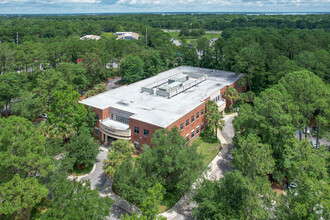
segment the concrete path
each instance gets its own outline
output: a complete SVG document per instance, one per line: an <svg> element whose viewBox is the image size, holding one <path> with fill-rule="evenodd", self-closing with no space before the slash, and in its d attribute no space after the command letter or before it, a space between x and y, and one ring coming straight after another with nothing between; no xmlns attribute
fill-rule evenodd
<svg viewBox="0 0 330 220"><path fill-rule="evenodd" d="M106 82L106 89L107 91L112 89L120 87L121 86L117 83L123 78L119 77L116 77L116 78L109 80Z"/></svg>
<svg viewBox="0 0 330 220"><path fill-rule="evenodd" d="M216 156L208 166L209 168L208 172L204 175L206 179L212 180L216 180L224 176L225 173L232 170L232 168L230 165L232 158L231 152L233 148L232 143L232 139L234 135L234 129L232 123L232 121L237 114L238 113L232 113L234 114L224 116L225 124L224 128L220 133L219 129L217 135L221 142L222 148L218 155ZM194 219L192 216L192 209L197 205L190 201L193 195L196 186L195 182L192 187L192 191L183 196L172 208L165 212L160 214L162 216L170 220L183 220Z"/></svg>

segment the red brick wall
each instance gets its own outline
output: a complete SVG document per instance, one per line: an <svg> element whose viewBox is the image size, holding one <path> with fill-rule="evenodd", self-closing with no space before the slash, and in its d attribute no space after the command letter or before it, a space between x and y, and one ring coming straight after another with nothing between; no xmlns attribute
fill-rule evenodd
<svg viewBox="0 0 330 220"><path fill-rule="evenodd" d="M98 115L99 119L99 120L109 118L110 116L110 108L107 108L103 110L101 109L99 109L92 107L94 113ZM97 138L102 139L102 133L99 129L99 134L97 137L95 134L95 127L99 127L99 121L97 120L95 125L94 126L92 135ZM88 109L89 106L86 106L85 104L85 108Z"/></svg>
<svg viewBox="0 0 330 220"><path fill-rule="evenodd" d="M145 144L151 146L151 140L156 130L161 129L162 129L161 127L147 123L133 119L130 118L129 121L129 127L131 130L131 142L134 143L134 141L139 142L140 152L142 152L142 145ZM144 134L144 129L150 130L149 131L149 137L145 137ZM139 134L135 134L134 129L135 125L137 127L139 127Z"/></svg>
<svg viewBox="0 0 330 220"><path fill-rule="evenodd" d="M204 122L205 111L205 104L209 99L209 97L204 104L203 102L202 104L184 116L167 127L169 129L171 129L176 126L179 130L180 132L180 126L182 122L184 126L182 132L181 130L181 134L185 139L186 137L186 135L189 134L190 141L193 140L200 135L201 129L201 123ZM195 134L194 138L191 138L191 131L194 130L195 130ZM196 132L196 128L199 124L200 130L200 131L197 135ZM196 113L199 112L199 117L200 118L196 119ZM190 125L186 126L186 120L188 120L189 118L189 124ZM194 116L194 122L191 122L191 117ZM202 116L201 114L201 110L204 109L204 113ZM204 125L205 127L205 122Z"/></svg>

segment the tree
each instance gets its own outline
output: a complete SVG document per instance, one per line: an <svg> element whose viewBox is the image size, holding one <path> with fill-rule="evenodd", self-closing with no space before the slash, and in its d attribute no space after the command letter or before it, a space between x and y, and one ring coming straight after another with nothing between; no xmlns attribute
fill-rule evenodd
<svg viewBox="0 0 330 220"><path fill-rule="evenodd" d="M163 188L161 184L157 183L157 184L152 187L152 188L148 189L148 195L141 205L141 209L142 215L138 216L136 212L134 212L130 217L127 213L124 217L122 214L121 219L124 220L162 220L167 218L165 218L160 216L156 216L159 214L159 206L161 203L163 199Z"/></svg>
<svg viewBox="0 0 330 220"><path fill-rule="evenodd" d="M230 101L230 106L233 105L233 101L235 101L239 99L239 95L236 89L232 87L230 87L226 89L224 93L224 97Z"/></svg>
<svg viewBox="0 0 330 220"><path fill-rule="evenodd" d="M236 63L235 66L237 72L242 72L247 74L248 78L248 82L249 90L252 90L252 83L254 79L256 73L259 72L263 71L265 67L265 59L264 54L263 54L259 44L254 42L248 46L247 46L240 50L239 54L235 56Z"/></svg>
<svg viewBox="0 0 330 220"><path fill-rule="evenodd" d="M48 155L46 155L44 146L45 140L43 136L37 131L32 123L26 119L20 117L12 116L7 119L0 119L0 203L0 215L3 214L9 217L12 215L16 218L24 218L29 219L30 212L35 205L39 204L42 199L47 195L47 189L37 181L49 176L48 175L54 168Z"/></svg>
<svg viewBox="0 0 330 220"><path fill-rule="evenodd" d="M41 71L43 72L39 73L36 79L37 83L37 87L35 89L34 87L34 92L38 93L38 94L42 100L44 105L44 109L48 109L46 108L49 107L51 97L56 93L54 92L65 89L67 85L61 72L56 71L53 69L48 69L50 70Z"/></svg>
<svg viewBox="0 0 330 220"><path fill-rule="evenodd" d="M69 132L72 128L76 132L80 126L81 127L86 120L87 111L84 106L78 103L80 96L81 95L70 87L65 90L56 92L52 101L49 108L47 124L54 125L61 131L66 135L63 137L68 137Z"/></svg>
<svg viewBox="0 0 330 220"><path fill-rule="evenodd" d="M148 220L158 219L157 216L159 213L159 207L163 199L163 187L161 184L157 183L157 184L152 187L153 188L148 189L148 195L144 201L143 201L141 206L141 210L143 214L146 218Z"/></svg>
<svg viewBox="0 0 330 220"><path fill-rule="evenodd" d="M91 52L93 53L89 53L83 58L83 62L85 66L86 70L86 74L88 78L90 83L91 83L99 82L106 79L105 74L105 67L102 62L102 61L99 56L95 53Z"/></svg>
<svg viewBox="0 0 330 220"><path fill-rule="evenodd" d="M60 63L62 64L58 65L56 70L61 73L62 73L63 77L63 78L67 83L68 85L72 85L77 91L86 90L86 86L89 84L95 83L93 81L89 81L87 77L86 70L82 64L64 63Z"/></svg>
<svg viewBox="0 0 330 220"><path fill-rule="evenodd" d="M209 180L204 180L198 188L196 194L193 198L199 207L193 210L194 216L198 219L266 219L270 218L271 196L270 187L267 183L257 180L253 182L247 177L243 177L238 171L226 173L224 177L213 182Z"/></svg>
<svg viewBox="0 0 330 220"><path fill-rule="evenodd" d="M39 183L38 184L38 180L32 177L28 177L24 179L17 174L16 173L11 180L7 182L0 185L0 215L4 215L8 217L12 216L16 219L30 219L30 214L33 207L41 202L41 200L47 196L48 192L47 188Z"/></svg>
<svg viewBox="0 0 330 220"><path fill-rule="evenodd" d="M123 75L122 74L122 78L123 82L130 84L137 81L141 80L143 76L144 72L143 68L144 64L142 60L138 57L130 55L129 55L125 57L125 58L120 64L120 68Z"/></svg>
<svg viewBox="0 0 330 220"><path fill-rule="evenodd" d="M40 97L32 92L26 91L24 93L20 95L20 97L17 101L12 104L12 111L19 116L27 118L30 120L36 119L34 118L41 113L42 113L43 107L43 103Z"/></svg>
<svg viewBox="0 0 330 220"><path fill-rule="evenodd" d="M50 205L45 213L41 215L41 219L102 219L110 214L110 210L112 201L109 197L100 198L98 190L92 190L89 183L87 182L70 181L64 178L51 179L52 180L48 186L50 192L50 196L52 199Z"/></svg>
<svg viewBox="0 0 330 220"><path fill-rule="evenodd" d="M233 152L233 164L235 168L239 170L245 175L249 176L253 180L256 175L264 176L273 172L274 166L275 165L274 160L272 156L272 151L270 146L266 144L260 144L261 139L257 136L253 134L249 134L247 138L240 138L236 147Z"/></svg>
<svg viewBox="0 0 330 220"><path fill-rule="evenodd" d="M278 89L281 91L285 91L288 95L288 102L297 107L296 111L292 111L291 114L294 119L294 125L298 128L300 141L301 139L301 131L305 130L306 138L307 134L306 129L309 124L311 119L317 116L313 114L317 112L320 113L324 111L329 108L328 98L330 94L329 89L322 80L311 72L307 71L300 71L288 74L280 80Z"/></svg>
<svg viewBox="0 0 330 220"><path fill-rule="evenodd" d="M16 53L5 44L1 44L0 47L0 74L5 73L9 70L12 69L14 58L14 53Z"/></svg>
<svg viewBox="0 0 330 220"><path fill-rule="evenodd" d="M240 106L239 116L233 120L235 131L235 136L233 140L235 145L238 145L239 137L247 138L249 134L255 134L261 138L261 143L270 145L273 153L272 155L276 164L273 175L274 178L280 181L285 177L285 169L284 164L286 156L286 148L289 148L294 137L295 128L293 125L293 120L290 113L296 111L296 107L288 102L288 95L279 91L277 88L270 88L261 93L254 101L254 106L246 104Z"/></svg>
<svg viewBox="0 0 330 220"><path fill-rule="evenodd" d="M0 103L4 103L6 108L6 118L8 115L8 106L12 100L13 99L18 97L19 96L22 85L22 78L20 74L16 73L8 73L4 74L0 74Z"/></svg>
<svg viewBox="0 0 330 220"><path fill-rule="evenodd" d="M95 159L99 151L98 146L92 137L91 137L89 129L83 126L81 126L77 134L71 139L69 145L68 143L67 148L69 152L69 157L74 159L74 165L78 167L78 168L89 167L93 165L95 161Z"/></svg>
<svg viewBox="0 0 330 220"><path fill-rule="evenodd" d="M132 156L135 152L134 146L131 142L123 140L117 140L113 142L112 143L112 148L109 150L107 158L104 162L104 170L105 174L111 177L113 177L115 173L117 167L121 165L125 160L132 157Z"/></svg>
<svg viewBox="0 0 330 220"><path fill-rule="evenodd" d="M297 188L290 189L285 196L281 197L281 202L277 209L276 216L277 214L280 218L293 219L313 219L328 218L330 209L329 202L329 192L330 188L328 183L329 175L327 170L329 154L328 150L323 146L318 149L314 149L312 145L307 140L299 141L295 140L291 148L287 150L287 156L286 167L288 170L288 179L289 183L293 182L297 184Z"/></svg>
<svg viewBox="0 0 330 220"><path fill-rule="evenodd" d="M180 196L190 188L192 184L204 169L202 158L201 154L197 153L197 146L189 146L185 139L180 134L180 133L176 127L171 130L162 129L156 131L152 139L152 148L146 148L142 154L133 162L131 158L127 158L117 169L114 176L114 180L113 189L127 200L141 207L142 204L146 199L148 195L148 190L159 183L164 187L164 193L171 198L179 199Z"/></svg>
<svg viewBox="0 0 330 220"><path fill-rule="evenodd" d="M254 92L250 91L247 92L239 94L239 99L243 104L246 103L253 104L254 100L256 96Z"/></svg>
<svg viewBox="0 0 330 220"><path fill-rule="evenodd" d="M0 119L0 152L1 150L0 159L0 183L13 178L13 175L18 174L22 178L42 176L41 177L47 176L49 172L53 169L50 158L45 153L44 142L45 144L45 139L35 128L33 123L24 118L12 116L7 119Z"/></svg>
<svg viewBox="0 0 330 220"><path fill-rule="evenodd" d="M222 119L223 117L222 112L219 111L216 103L212 101L208 101L206 104L206 111L205 115L207 123L207 125L209 128L209 129L214 131L215 138L217 135L217 130L220 129L221 131L224 125L224 121Z"/></svg>

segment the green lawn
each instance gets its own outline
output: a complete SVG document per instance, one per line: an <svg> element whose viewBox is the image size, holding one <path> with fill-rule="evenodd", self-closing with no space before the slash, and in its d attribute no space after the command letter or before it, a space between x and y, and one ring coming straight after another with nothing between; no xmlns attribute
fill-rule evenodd
<svg viewBox="0 0 330 220"><path fill-rule="evenodd" d="M213 38L219 38L221 35L221 33L207 33L199 37L192 36L186 37L188 45L189 44L193 44L195 46L197 45L197 41L198 39L203 37L204 38L208 39L209 40ZM179 32L165 32L169 34L170 34L171 37L176 39L180 40L179 34L181 33Z"/></svg>
<svg viewBox="0 0 330 220"><path fill-rule="evenodd" d="M204 157L204 165L207 166L215 157L219 152L220 150L220 143L219 139L217 143L208 143L204 141L202 137L198 137L193 143L199 146L197 151L201 153Z"/></svg>

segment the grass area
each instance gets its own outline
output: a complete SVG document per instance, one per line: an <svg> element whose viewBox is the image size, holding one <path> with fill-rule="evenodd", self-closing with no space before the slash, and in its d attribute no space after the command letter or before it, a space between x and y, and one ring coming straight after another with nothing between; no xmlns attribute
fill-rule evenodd
<svg viewBox="0 0 330 220"><path fill-rule="evenodd" d="M193 143L199 146L197 151L201 153L204 157L204 161L203 162L206 167L215 157L219 152L221 147L220 142L218 139L216 143L207 143L202 137L198 137Z"/></svg>
<svg viewBox="0 0 330 220"><path fill-rule="evenodd" d="M72 171L71 175L75 176L79 176L87 174L92 171L93 167L93 164L92 166L83 168L84 169L80 169L75 166L73 167L73 171Z"/></svg>
<svg viewBox="0 0 330 220"><path fill-rule="evenodd" d="M194 36L190 36L186 37L188 45L189 44L193 44L195 46L197 45L197 41L198 39L203 37L204 38L208 39L209 40L213 38L219 38L221 35L221 33L207 33L203 35L198 37ZM179 34L181 33L179 32L165 32L169 34L170 34L171 37L174 38L178 40L180 40Z"/></svg>

